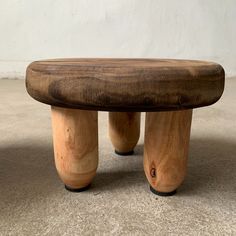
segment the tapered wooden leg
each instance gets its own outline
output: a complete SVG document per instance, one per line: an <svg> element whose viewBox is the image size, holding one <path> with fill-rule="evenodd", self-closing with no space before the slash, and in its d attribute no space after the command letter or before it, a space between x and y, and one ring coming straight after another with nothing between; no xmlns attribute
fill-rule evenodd
<svg viewBox="0 0 236 236"><path fill-rule="evenodd" d="M109 136L117 154L124 155L129 155L133 153L133 150L137 143L139 138L140 132L140 119L141 113L139 112L109 112Z"/></svg>
<svg viewBox="0 0 236 236"><path fill-rule="evenodd" d="M74 109L68 109L56 107L52 107L52 122L53 134L54 152L56 168L60 177L68 190L75 191L81 191L86 189L90 184L95 175L98 164L98 126L97 111L90 111Z"/></svg>
<svg viewBox="0 0 236 236"><path fill-rule="evenodd" d="M192 110L182 110L184 111L162 112L154 112L146 113L145 132L144 155L144 167L145 173L150 185L152 192L164 196L173 195L184 179L186 171L191 126L192 114Z"/></svg>

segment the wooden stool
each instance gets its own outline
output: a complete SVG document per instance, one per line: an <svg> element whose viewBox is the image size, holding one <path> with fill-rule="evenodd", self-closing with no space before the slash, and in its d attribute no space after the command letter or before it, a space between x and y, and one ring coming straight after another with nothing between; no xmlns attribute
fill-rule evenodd
<svg viewBox="0 0 236 236"><path fill-rule="evenodd" d="M210 62L183 60L141 59L61 59L59 60L51 60L37 61L30 64L27 69L26 82L27 91L34 99L52 106L52 120L55 162L57 170L67 189L73 191L81 191L87 189L95 175L98 164L98 118L97 111L109 111L109 134L116 153L123 155L133 154L133 150L139 139L140 127L140 112L146 112L144 154L144 169L152 192L164 196L172 195L183 181L186 171L192 114L192 109L213 104L221 97L224 89L224 70L220 65Z"/></svg>

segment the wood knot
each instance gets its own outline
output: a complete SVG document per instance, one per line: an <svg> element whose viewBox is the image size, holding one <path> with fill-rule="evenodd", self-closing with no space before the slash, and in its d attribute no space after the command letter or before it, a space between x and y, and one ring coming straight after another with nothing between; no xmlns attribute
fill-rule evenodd
<svg viewBox="0 0 236 236"><path fill-rule="evenodd" d="M156 177L156 169L154 168L152 168L150 172L152 178L153 176L153 178Z"/></svg>

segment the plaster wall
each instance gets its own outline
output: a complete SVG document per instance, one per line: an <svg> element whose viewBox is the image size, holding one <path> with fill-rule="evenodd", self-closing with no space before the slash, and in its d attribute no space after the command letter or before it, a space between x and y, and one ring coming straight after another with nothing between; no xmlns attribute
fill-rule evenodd
<svg viewBox="0 0 236 236"><path fill-rule="evenodd" d="M58 0L0 0L0 77L15 78L23 78L27 64L34 60L46 58L71 57L149 57L172 58L184 58L210 60L220 63L224 66L228 76L236 75L236 0L183 0L179 1L173 0Z"/></svg>

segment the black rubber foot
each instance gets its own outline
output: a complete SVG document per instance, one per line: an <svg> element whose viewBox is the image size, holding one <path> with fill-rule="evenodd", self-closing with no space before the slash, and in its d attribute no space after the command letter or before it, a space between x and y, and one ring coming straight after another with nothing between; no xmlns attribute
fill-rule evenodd
<svg viewBox="0 0 236 236"><path fill-rule="evenodd" d="M166 196L164 197L170 196L174 196L172 195L176 194L177 191L175 190L171 192L160 192L156 190L151 186L150 187L151 192L157 195L162 196Z"/></svg>
<svg viewBox="0 0 236 236"><path fill-rule="evenodd" d="M91 187L90 186L89 184L88 186L76 189L69 187L65 185L65 189L71 192L82 192L87 190Z"/></svg>
<svg viewBox="0 0 236 236"><path fill-rule="evenodd" d="M115 153L122 156L126 156L134 154L134 151L133 150L128 152L120 152L116 150L115 149Z"/></svg>

